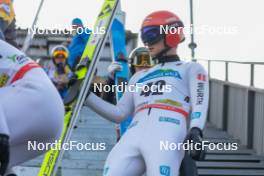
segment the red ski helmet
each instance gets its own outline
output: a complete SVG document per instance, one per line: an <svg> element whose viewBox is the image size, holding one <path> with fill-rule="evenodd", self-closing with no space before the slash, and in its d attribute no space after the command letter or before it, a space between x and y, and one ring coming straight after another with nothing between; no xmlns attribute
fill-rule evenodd
<svg viewBox="0 0 264 176"><path fill-rule="evenodd" d="M161 40L162 39L164 39L165 45L166 47L173 48L183 41L184 41L185 37L183 31L183 27L184 27L183 23L178 16L171 12L167 11L163 10L165 11L157 11L150 14L145 18L142 24L141 31L141 38L143 42L144 43L153 44ZM165 28L169 29L165 32L161 32L161 27ZM174 28L172 27L176 28L176 32L172 32L171 28Z"/></svg>

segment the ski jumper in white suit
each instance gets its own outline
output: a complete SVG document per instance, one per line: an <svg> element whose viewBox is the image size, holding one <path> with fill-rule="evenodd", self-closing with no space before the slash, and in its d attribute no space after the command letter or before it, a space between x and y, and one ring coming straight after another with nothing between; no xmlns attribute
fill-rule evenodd
<svg viewBox="0 0 264 176"><path fill-rule="evenodd" d="M53 142L60 137L63 125L64 109L63 103L56 89L42 68L35 63L34 61L27 57L21 52L0 39L0 133L9 135L10 142L10 157L9 168L31 159L45 152L40 150L28 150L28 141L40 143Z"/></svg>
<svg viewBox="0 0 264 176"><path fill-rule="evenodd" d="M141 176L145 171L148 176L177 176L179 172L179 168L184 155L184 150L166 150L159 147L162 142L174 143L183 143L187 133L187 125L186 121L189 117L189 112L191 117L190 128L195 127L203 129L206 121L208 102L208 79L206 71L200 64L192 62L173 61L161 63L147 70L136 73L129 81L129 85L134 85L138 83L145 85L156 85L161 88L170 85L170 89L161 91L154 90L152 91L140 91L132 92L126 91L116 106L110 104L102 100L91 92L85 103L102 116L114 122L119 123L127 117L133 114L133 120L128 130L121 139L114 147L110 153L105 164L104 173L105 176Z"/></svg>

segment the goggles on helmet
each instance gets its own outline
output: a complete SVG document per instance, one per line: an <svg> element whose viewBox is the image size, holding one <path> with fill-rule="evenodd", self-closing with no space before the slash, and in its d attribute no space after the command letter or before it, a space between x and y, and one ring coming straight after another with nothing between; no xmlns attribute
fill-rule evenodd
<svg viewBox="0 0 264 176"><path fill-rule="evenodd" d="M160 27L156 26L151 26L149 27L144 27L141 31L141 38L144 44L146 43L151 45L156 43L163 39L164 35L160 33Z"/></svg>
<svg viewBox="0 0 264 176"><path fill-rule="evenodd" d="M144 53L140 54L136 56L135 57L132 64L134 65L132 66L141 67L152 67L154 65L150 56L148 53Z"/></svg>

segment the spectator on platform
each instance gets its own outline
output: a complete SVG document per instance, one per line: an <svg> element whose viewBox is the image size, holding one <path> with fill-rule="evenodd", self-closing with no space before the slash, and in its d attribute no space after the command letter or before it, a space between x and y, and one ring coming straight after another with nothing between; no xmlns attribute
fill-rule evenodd
<svg viewBox="0 0 264 176"><path fill-rule="evenodd" d="M84 27L82 22L81 19L77 18L76 18L72 20L73 37L71 42L68 47L69 53L68 64L73 71L74 71L76 66L79 62L86 45L89 38L91 32L92 31L85 27Z"/></svg>

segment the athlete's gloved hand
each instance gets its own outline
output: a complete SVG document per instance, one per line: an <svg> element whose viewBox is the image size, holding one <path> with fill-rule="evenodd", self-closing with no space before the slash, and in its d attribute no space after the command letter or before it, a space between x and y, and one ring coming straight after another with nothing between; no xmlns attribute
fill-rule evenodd
<svg viewBox="0 0 264 176"><path fill-rule="evenodd" d="M114 62L110 64L107 69L109 74L109 76L108 74L109 78L114 79L114 76L117 71L122 71L122 65L117 62Z"/></svg>
<svg viewBox="0 0 264 176"><path fill-rule="evenodd" d="M203 135L202 130L197 127L192 127L186 138L186 142L190 142L189 143L194 145L192 146L198 145L196 146L200 148L196 150L194 146L194 148L193 150L189 150L189 153L192 158L193 159L198 161L203 160L204 160L205 154L205 150L202 150L202 141Z"/></svg>
<svg viewBox="0 0 264 176"><path fill-rule="evenodd" d="M7 169L9 162L9 136L5 134L0 134L0 176L4 175Z"/></svg>
<svg viewBox="0 0 264 176"><path fill-rule="evenodd" d="M74 84L78 79L78 77L73 71L69 77L69 81L68 86L70 86Z"/></svg>

